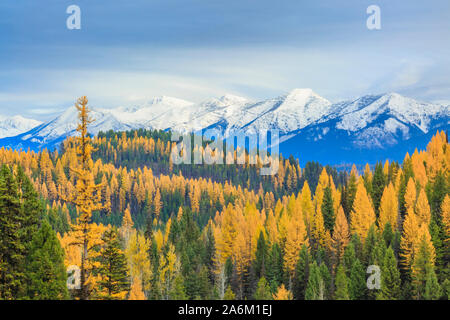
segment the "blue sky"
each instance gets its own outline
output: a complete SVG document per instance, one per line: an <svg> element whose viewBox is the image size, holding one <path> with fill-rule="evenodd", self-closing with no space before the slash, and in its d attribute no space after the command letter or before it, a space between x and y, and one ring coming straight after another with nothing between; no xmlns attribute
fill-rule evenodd
<svg viewBox="0 0 450 320"><path fill-rule="evenodd" d="M263 99L283 94L294 88L308 87L332 101L336 101L370 93L396 92L426 101L450 102L450 1L334 0L327 1L273 0L108 0L0 0L0 114L9 115L18 114L44 120L71 105L77 96L88 95L92 106L107 107L138 104L154 96L167 95L197 102L213 96L219 96L229 93L256 99ZM381 30L367 30L366 25L366 7L376 3L381 9ZM74 3L81 8L81 30L67 30L66 25L66 8Z"/></svg>

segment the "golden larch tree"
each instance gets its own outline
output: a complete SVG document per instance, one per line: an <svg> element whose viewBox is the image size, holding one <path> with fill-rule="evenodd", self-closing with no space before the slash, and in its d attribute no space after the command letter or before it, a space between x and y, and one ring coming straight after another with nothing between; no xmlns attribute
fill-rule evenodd
<svg viewBox="0 0 450 320"><path fill-rule="evenodd" d="M358 183L352 211L351 212L351 232L357 234L364 243L366 237L371 226L375 223L376 219L375 213L371 202L368 196L362 179L360 179Z"/></svg>
<svg viewBox="0 0 450 320"><path fill-rule="evenodd" d="M102 208L101 199L101 185L94 184L94 179L91 168L93 164L91 156L93 149L88 131L88 125L94 121L89 115L88 100L86 97L80 97L75 105L78 111L79 123L76 130L81 135L76 137L77 167L70 169L75 172L77 181L76 180L75 193L68 200L74 203L78 211L78 216L76 222L72 227L74 240L71 244L81 247L81 257L80 276L81 284L79 298L84 300L89 298L92 289L90 278L91 269L89 266L90 252L100 244L93 240L98 239L100 230L92 225L92 212Z"/></svg>
<svg viewBox="0 0 450 320"><path fill-rule="evenodd" d="M348 224L345 214L343 210L342 206L340 206L337 213L335 225L333 232L331 248L338 262L340 261L344 253L345 248L348 244L350 240L350 236Z"/></svg>
<svg viewBox="0 0 450 320"><path fill-rule="evenodd" d="M411 266L414 253L414 249L416 244L419 230L419 226L418 219L416 215L412 209L409 209L403 223L403 231L400 244L400 250L401 264L404 270L409 270Z"/></svg>
<svg viewBox="0 0 450 320"><path fill-rule="evenodd" d="M392 183L391 183L384 189L380 203L380 210L379 216L378 223L381 233L384 230L386 223L390 223L391 227L394 232L397 228L398 220L398 199L394 187Z"/></svg>
<svg viewBox="0 0 450 320"><path fill-rule="evenodd" d="M429 225L431 218L431 212L427 197L425 192L423 188L422 188L419 194L416 204L416 209L415 211L419 220L419 225L424 224L427 226Z"/></svg>

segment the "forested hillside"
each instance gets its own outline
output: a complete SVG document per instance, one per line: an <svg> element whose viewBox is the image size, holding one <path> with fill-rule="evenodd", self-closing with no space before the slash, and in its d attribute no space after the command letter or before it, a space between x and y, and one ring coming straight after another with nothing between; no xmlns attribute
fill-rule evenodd
<svg viewBox="0 0 450 320"><path fill-rule="evenodd" d="M311 162L301 168L295 158L281 158L278 174L271 176L260 176L261 164L227 165L175 165L169 160L173 143L168 132L144 130L100 133L92 138L86 133L91 121L86 99L80 99L77 105L79 116L78 137L66 139L58 152L40 152L0 149L0 261L0 299L7 299L368 299L447 299L450 292L449 266L450 258L450 150L446 134L438 131L424 151L405 156L403 163L379 163L360 172L354 167L349 173ZM367 287L367 267L377 265L381 272L381 288L372 290ZM76 265L80 273L80 286L66 287L66 268ZM235 157L234 150L224 150ZM68 276L76 280L76 273Z"/></svg>

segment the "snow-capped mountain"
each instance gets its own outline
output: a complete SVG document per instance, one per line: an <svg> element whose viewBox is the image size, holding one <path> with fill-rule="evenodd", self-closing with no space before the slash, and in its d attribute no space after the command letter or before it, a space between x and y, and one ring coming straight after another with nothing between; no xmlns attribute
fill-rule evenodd
<svg viewBox="0 0 450 320"><path fill-rule="evenodd" d="M311 160L334 164L373 162L385 159L402 160L406 152L413 152L415 148L424 148L431 137L438 130L448 130L450 123L450 106L421 102L393 93L381 95L370 95L361 97L355 100L341 102L333 105L329 114L307 127L292 134L289 140L283 143L281 149L298 157L304 162Z"/></svg>
<svg viewBox="0 0 450 320"><path fill-rule="evenodd" d="M197 131L205 129L217 129L225 138L235 134L239 129L249 133L264 133L268 130L278 129L280 134L280 151L285 155L292 154L298 157L302 163L308 160L313 160L331 164L337 164L349 162L372 162L386 158L400 160L407 151L412 152L411 148L423 148L429 137L439 129L448 129L450 112L449 106L422 102L393 93L381 95L370 95L333 104L310 89L295 89L288 93L272 99L254 102L242 97L227 95L197 103L164 96L155 98L140 106L120 107L114 109L92 108L92 117L96 120L89 128L90 133L96 134L100 131L113 130L117 131L141 128L150 129L173 130L183 132ZM77 112L74 107L70 107L61 115L49 122L38 125L30 130L11 137L0 139L0 145L15 148L53 148L69 135L75 134Z"/></svg>
<svg viewBox="0 0 450 320"><path fill-rule="evenodd" d="M0 116L0 138L15 136L31 129L42 123L41 121L36 120L23 117L19 115L14 115L16 116L8 117L4 116Z"/></svg>

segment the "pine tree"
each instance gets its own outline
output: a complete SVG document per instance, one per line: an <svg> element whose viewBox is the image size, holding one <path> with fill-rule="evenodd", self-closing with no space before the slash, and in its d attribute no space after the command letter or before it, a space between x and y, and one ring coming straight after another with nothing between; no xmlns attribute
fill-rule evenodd
<svg viewBox="0 0 450 320"><path fill-rule="evenodd" d="M255 292L254 297L256 300L272 300L272 297L269 285L267 281L264 277L261 277L258 282L258 284Z"/></svg>
<svg viewBox="0 0 450 320"><path fill-rule="evenodd" d="M371 192L374 207L376 215L379 216L379 207L383 192L385 188L386 181L386 177L384 176L382 164L381 162L377 162L376 166L375 167L374 173L372 181L372 194Z"/></svg>
<svg viewBox="0 0 450 320"><path fill-rule="evenodd" d="M422 297L426 300L437 300L441 298L443 294L441 287L438 282L436 275L433 269L429 268L427 271L425 286L425 291Z"/></svg>
<svg viewBox="0 0 450 320"><path fill-rule="evenodd" d="M349 283L349 295L352 300L360 300L364 298L366 289L365 271L362 264L359 259L356 258L352 265L350 270Z"/></svg>
<svg viewBox="0 0 450 320"><path fill-rule="evenodd" d="M261 278L265 277L266 267L266 261L268 253L267 245L264 236L263 231L261 231L257 242L257 247L255 256L254 267L255 277L257 278Z"/></svg>
<svg viewBox="0 0 450 320"><path fill-rule="evenodd" d="M171 289L170 290L169 295L171 300L186 300L189 298L188 297L185 290L184 281L183 277L181 273L180 273L175 276L175 277L173 281L173 285Z"/></svg>
<svg viewBox="0 0 450 320"><path fill-rule="evenodd" d="M394 252L390 246L386 251L381 269L381 289L377 296L377 299L386 300L396 300L400 298L401 292L401 281L396 259L394 255Z"/></svg>
<svg viewBox="0 0 450 320"><path fill-rule="evenodd" d="M355 166L353 165L349 180L348 179L347 185L344 190L342 200L342 205L344 212L348 218L349 215L350 217L350 213L353 207L353 203L356 195L357 187L357 171Z"/></svg>
<svg viewBox="0 0 450 320"><path fill-rule="evenodd" d="M305 291L307 286L309 275L309 266L311 262L312 258L311 257L307 246L303 245L300 251L299 258L296 269L294 287L294 298L298 300L305 298Z"/></svg>
<svg viewBox="0 0 450 320"><path fill-rule="evenodd" d="M100 255L98 258L100 265L95 271L100 276L97 298L102 299L109 300L124 299L128 293L129 289L128 272L127 261L125 255L120 247L120 242L117 230L113 229L108 229L103 235L102 239L104 242L104 246L101 250Z"/></svg>
<svg viewBox="0 0 450 320"><path fill-rule="evenodd" d="M328 185L324 190L324 195L321 210L323 215L324 223L325 228L331 232L333 232L334 227L335 223L335 215L333 201L331 188Z"/></svg>
<svg viewBox="0 0 450 320"><path fill-rule="evenodd" d="M320 269L315 260L309 267L309 275L307 287L305 293L305 300L324 300L326 293L325 283L322 277Z"/></svg>
<svg viewBox="0 0 450 320"><path fill-rule="evenodd" d="M348 300L351 298L349 297L348 280L346 274L345 268L343 264L340 264L337 269L335 284L336 282L335 299L338 300Z"/></svg>
<svg viewBox="0 0 450 320"><path fill-rule="evenodd" d="M23 294L22 290L25 286L24 264L27 251L26 245L21 237L23 229L22 230L23 217L20 206L18 188L16 180L8 167L3 165L0 172L0 266L0 299L16 299Z"/></svg>
<svg viewBox="0 0 450 320"><path fill-rule="evenodd" d="M30 251L27 257L26 267L27 285L27 297L31 299L46 300L58 300L68 298L67 283L66 285L67 277L66 270L64 264L64 253L62 249L55 233L51 228L47 221L44 220L39 230L33 237L31 244Z"/></svg>

